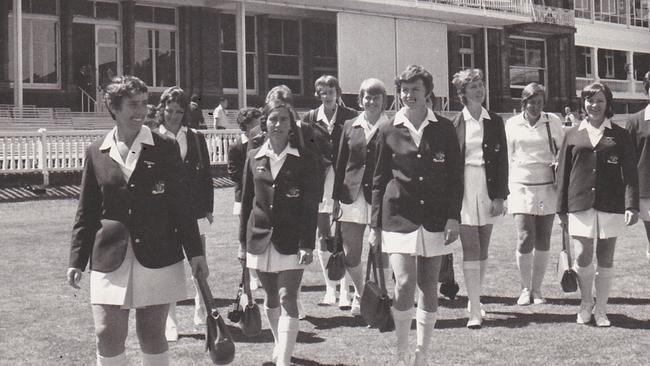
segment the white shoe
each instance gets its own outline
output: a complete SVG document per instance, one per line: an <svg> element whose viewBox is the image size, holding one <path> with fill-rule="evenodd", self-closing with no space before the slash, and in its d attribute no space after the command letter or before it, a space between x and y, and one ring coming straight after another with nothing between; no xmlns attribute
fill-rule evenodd
<svg viewBox="0 0 650 366"><path fill-rule="evenodd" d="M205 308L201 306L195 306L194 313L194 324L197 326L201 326L206 324L207 313L206 312Z"/></svg>
<svg viewBox="0 0 650 366"><path fill-rule="evenodd" d="M472 329L481 329L482 325L482 316L472 316L472 314L471 313L467 323L467 328Z"/></svg>
<svg viewBox="0 0 650 366"><path fill-rule="evenodd" d="M577 315L576 323L579 324L586 324L590 322L594 305L593 303L582 303L580 307L580 309Z"/></svg>
<svg viewBox="0 0 650 366"><path fill-rule="evenodd" d="M542 296L541 292L537 291L532 291L531 294L533 299L533 303L536 305L545 304L547 303L546 299Z"/></svg>
<svg viewBox="0 0 650 366"><path fill-rule="evenodd" d="M355 295L353 300L351 306L350 312L352 316L359 316L361 315L360 306L360 297Z"/></svg>
<svg viewBox="0 0 650 366"><path fill-rule="evenodd" d="M299 320L303 320L307 317L306 312L305 312L301 301L298 298L297 302L298 312L298 318Z"/></svg>
<svg viewBox="0 0 650 366"><path fill-rule="evenodd" d="M484 310L484 306L481 302L480 305L481 318L486 316L486 311ZM470 304L468 300L467 309L468 310L466 311L471 312L470 308Z"/></svg>
<svg viewBox="0 0 650 366"><path fill-rule="evenodd" d="M258 279L252 278L251 277L250 284L250 290L253 291L258 289L261 288L261 283Z"/></svg>
<svg viewBox="0 0 650 366"><path fill-rule="evenodd" d="M166 326L165 333L166 340L169 342L176 342L178 339L178 333L176 324L172 324L168 321Z"/></svg>
<svg viewBox="0 0 650 366"><path fill-rule="evenodd" d="M525 288L523 289L522 289L521 293L517 301L517 305L521 306L530 305L531 303L531 293L529 289Z"/></svg>
<svg viewBox="0 0 650 366"><path fill-rule="evenodd" d="M333 289L327 289L325 294L321 302L319 303L322 305L336 305L336 291Z"/></svg>
<svg viewBox="0 0 650 366"><path fill-rule="evenodd" d="M428 366L428 363L425 354L421 352L416 351L415 355L414 366Z"/></svg>
<svg viewBox="0 0 650 366"><path fill-rule="evenodd" d="M340 295L339 301L339 305L338 305L341 310L349 309L351 307L352 303L350 299L346 293L341 292Z"/></svg>
<svg viewBox="0 0 650 366"><path fill-rule="evenodd" d="M597 327L610 327L611 323L608 318L605 312L601 312L597 311L595 312L594 313L594 317Z"/></svg>

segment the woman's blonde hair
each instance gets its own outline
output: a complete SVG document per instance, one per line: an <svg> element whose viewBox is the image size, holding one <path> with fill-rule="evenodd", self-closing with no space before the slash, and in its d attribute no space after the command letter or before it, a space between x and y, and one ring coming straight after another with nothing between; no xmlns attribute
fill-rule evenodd
<svg viewBox="0 0 650 366"><path fill-rule="evenodd" d="M455 73L452 79L452 83L456 89L457 93L463 104L467 104L467 100L464 95L466 86L471 83L477 81L483 81L483 74L482 70L478 69L466 69Z"/></svg>

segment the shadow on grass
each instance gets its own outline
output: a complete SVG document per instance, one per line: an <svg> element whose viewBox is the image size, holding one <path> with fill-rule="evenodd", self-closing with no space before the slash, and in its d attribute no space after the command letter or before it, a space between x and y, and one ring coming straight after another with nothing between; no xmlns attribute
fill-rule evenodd
<svg viewBox="0 0 650 366"><path fill-rule="evenodd" d="M215 306L220 308L228 306L233 303L233 299L220 298L216 298L212 300L214 301ZM186 299L188 300L184 300L177 302L176 306L195 306L195 302L194 299Z"/></svg>
<svg viewBox="0 0 650 366"><path fill-rule="evenodd" d="M305 320L314 325L316 330L322 330L333 329L342 327L351 328L365 327L367 326L361 317L342 316L326 317L320 317L308 316Z"/></svg>
<svg viewBox="0 0 650 366"><path fill-rule="evenodd" d="M293 357L291 359L291 363L296 365L305 366L346 366L349 364L336 363L338 364L324 364L311 360L301 358ZM267 363L262 365L265 366L270 365L268 366L274 365L271 363Z"/></svg>
<svg viewBox="0 0 650 366"><path fill-rule="evenodd" d="M259 335L252 337L248 337L244 335L239 327L228 324L228 328L232 336L233 341L236 343L266 343L273 344L274 339L270 329L263 329ZM325 341L323 338L316 336L316 333L299 331L297 338L297 343L311 344L320 343ZM205 335L202 328L198 333L179 333L179 339L184 338L189 338L205 341Z"/></svg>

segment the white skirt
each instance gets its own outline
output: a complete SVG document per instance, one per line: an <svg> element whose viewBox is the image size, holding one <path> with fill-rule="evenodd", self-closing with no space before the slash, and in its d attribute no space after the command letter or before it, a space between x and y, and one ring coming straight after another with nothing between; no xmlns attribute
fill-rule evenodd
<svg viewBox="0 0 650 366"><path fill-rule="evenodd" d="M161 268L153 269L142 266L138 261L133 251L130 238L124 261L115 271L107 273L91 271L90 276L90 299L92 304L118 305L125 309L141 308L152 305L168 304L187 299L186 278L185 269L183 261Z"/></svg>
<svg viewBox="0 0 650 366"><path fill-rule="evenodd" d="M319 213L326 213L331 214L333 209L333 201L332 196L333 192L334 178L335 176L333 168L331 166L327 168L326 175L324 183L324 192L322 200L319 206Z"/></svg>
<svg viewBox="0 0 650 366"><path fill-rule="evenodd" d="M410 233L403 233L382 231L382 251L386 253L399 253L425 257L433 257L452 253L452 245L445 245L444 232L430 232L426 230L421 225L417 230Z"/></svg>
<svg viewBox="0 0 650 366"><path fill-rule="evenodd" d="M461 225L481 226L495 223L496 217L490 215L491 201L488 192L484 166L480 166L465 165L464 172L464 190L461 213Z"/></svg>
<svg viewBox="0 0 650 366"><path fill-rule="evenodd" d="M625 230L624 214L602 212L592 208L587 210L570 213L568 215L568 231L570 235L590 238L607 239L605 238L617 237L623 234Z"/></svg>
<svg viewBox="0 0 650 366"><path fill-rule="evenodd" d="M646 221L650 221L650 198L640 198L639 203L639 220Z"/></svg>
<svg viewBox="0 0 650 366"><path fill-rule="evenodd" d="M368 204L362 191L359 193L356 199L352 204L348 204L340 203L341 213L341 217L338 221L344 222L348 222L362 224L366 225L370 224L371 218L371 213L372 209L370 204Z"/></svg>
<svg viewBox="0 0 650 366"><path fill-rule="evenodd" d="M262 272L277 272L289 270L303 269L307 266L303 264L299 264L299 255L297 254L285 255L280 253L275 249L274 245L270 243L265 251L260 254L256 254L246 253L246 264L248 268L258 270Z"/></svg>
<svg viewBox="0 0 650 366"><path fill-rule="evenodd" d="M509 188L510 193L507 200L508 208L508 213L513 214L525 214L541 216L555 214L556 210L556 192L553 184L535 185L525 185L517 183L510 183Z"/></svg>

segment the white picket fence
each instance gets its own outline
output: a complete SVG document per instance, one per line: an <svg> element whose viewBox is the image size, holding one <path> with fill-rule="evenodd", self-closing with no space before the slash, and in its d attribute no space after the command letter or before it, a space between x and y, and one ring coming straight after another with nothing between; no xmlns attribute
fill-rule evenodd
<svg viewBox="0 0 650 366"><path fill-rule="evenodd" d="M84 164L86 147L96 140L104 137L108 131L104 130L72 131L49 131L45 129L41 129L35 132L0 132L0 173L29 173L38 172L42 173L45 185L49 183L49 172L55 172L78 171L82 170ZM240 130L206 130L200 131L205 135L210 157L210 163L214 165L227 163L227 154L230 145L235 142L241 131Z"/></svg>

